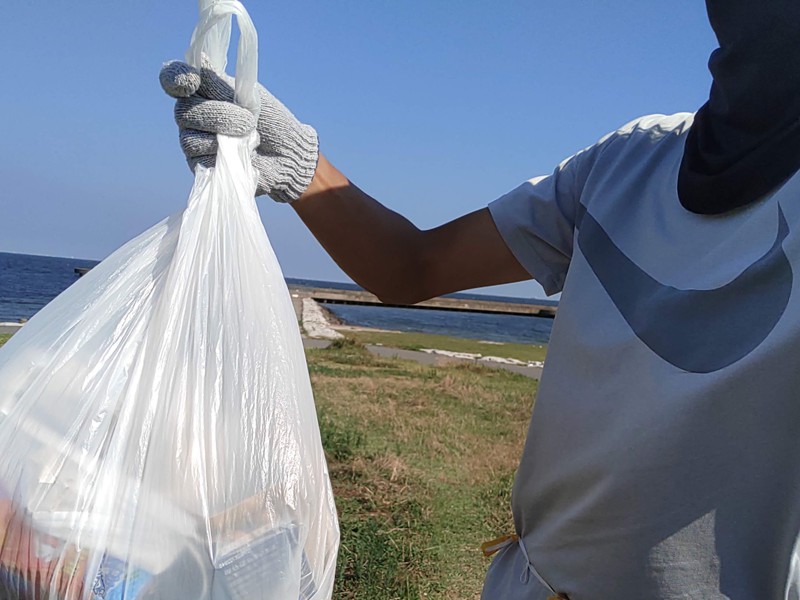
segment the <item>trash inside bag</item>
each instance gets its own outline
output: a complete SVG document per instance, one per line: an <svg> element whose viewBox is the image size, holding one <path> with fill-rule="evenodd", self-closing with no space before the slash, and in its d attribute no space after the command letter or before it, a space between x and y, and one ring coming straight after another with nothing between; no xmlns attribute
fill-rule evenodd
<svg viewBox="0 0 800 600"><path fill-rule="evenodd" d="M198 167L186 210L167 219L123 246L37 314L0 351L0 599L68 600L326 600L331 598L339 532L304 354L291 299L253 200L257 176L249 162L249 139L220 136L216 168ZM203 13L192 50L208 49L209 39L228 45L231 12L236 14L241 32L237 76L249 60L249 85L255 82L255 33L239 2L220 0ZM224 56L226 52L211 47L208 56Z"/></svg>

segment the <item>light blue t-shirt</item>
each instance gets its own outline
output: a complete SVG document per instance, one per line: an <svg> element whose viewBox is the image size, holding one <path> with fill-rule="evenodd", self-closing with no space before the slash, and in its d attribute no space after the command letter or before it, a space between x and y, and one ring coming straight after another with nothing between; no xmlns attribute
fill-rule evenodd
<svg viewBox="0 0 800 600"><path fill-rule="evenodd" d="M692 115L648 116L629 124L561 164L552 176L531 180L489 205L499 231L519 262L551 293L562 292L546 363L514 489L513 514L522 545L509 545L492 561L483 594L485 600L545 600L556 591L572 600L717 600L800 600L800 566L796 547L800 530L800 289L800 190L800 175L795 175L771 196L731 214L704 217L682 209L676 192L677 176Z"/></svg>

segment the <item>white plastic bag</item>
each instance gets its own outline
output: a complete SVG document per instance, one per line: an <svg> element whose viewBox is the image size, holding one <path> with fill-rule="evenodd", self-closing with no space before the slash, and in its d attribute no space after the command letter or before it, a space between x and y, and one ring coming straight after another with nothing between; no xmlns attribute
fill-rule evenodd
<svg viewBox="0 0 800 600"><path fill-rule="evenodd" d="M297 321L283 277L260 220L254 198L256 176L249 159L251 140L221 136L215 169L198 168L186 211L168 218L119 249L41 311L0 350L0 598L138 600L326 600L331 597L338 541L338 525ZM203 48L221 72L230 33L230 14L236 14L241 32L237 69L237 101L252 108L257 59L255 31L242 5L233 0L201 1L202 15L188 54L196 64Z"/></svg>

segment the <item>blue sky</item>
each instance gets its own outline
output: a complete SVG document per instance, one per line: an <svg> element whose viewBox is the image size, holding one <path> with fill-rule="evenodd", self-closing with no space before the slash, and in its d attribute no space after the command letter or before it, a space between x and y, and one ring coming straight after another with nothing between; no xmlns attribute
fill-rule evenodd
<svg viewBox="0 0 800 600"><path fill-rule="evenodd" d="M528 178L550 172L559 161L638 115L696 110L706 98L711 79L705 63L715 44L701 0L668 3L601 0L512 0L497 2L466 0L298 0L286 1L244 0L260 35L260 80L300 118L318 128L323 152L361 188L426 229L481 207ZM99 259L185 204L192 179L176 142L171 100L161 92L157 78L162 61L183 56L198 16L195 0L44 2L11 2L0 25L0 55L6 57L0 103L4 124L0 146L0 251ZM286 276L346 281L346 276L329 260L290 208L261 199L261 215ZM541 287L531 281L491 291L513 295L543 297Z"/></svg>

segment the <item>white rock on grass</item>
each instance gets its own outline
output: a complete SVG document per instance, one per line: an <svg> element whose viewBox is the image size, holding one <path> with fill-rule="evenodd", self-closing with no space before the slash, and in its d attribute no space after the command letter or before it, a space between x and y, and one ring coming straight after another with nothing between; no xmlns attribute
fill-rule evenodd
<svg viewBox="0 0 800 600"><path fill-rule="evenodd" d="M544 363L541 361L524 361L516 359L492 356L484 356L479 353L472 353L458 352L436 349L421 349L421 351L430 354L440 355L452 358L477 361L519 366L526 367L543 367Z"/></svg>
<svg viewBox="0 0 800 600"><path fill-rule="evenodd" d="M334 340L343 338L343 335L331 328L330 324L322 307L314 300L310 298L303 298L302 303L302 313L301 315L303 328L308 336L312 338Z"/></svg>
<svg viewBox="0 0 800 600"><path fill-rule="evenodd" d="M543 367L544 363L541 361L524 361L516 359L492 356L485 356L478 360L489 362L529 367Z"/></svg>
<svg viewBox="0 0 800 600"><path fill-rule="evenodd" d="M528 366L527 362L516 359L492 356L485 356L480 359L481 361L512 365L524 366Z"/></svg>
<svg viewBox="0 0 800 600"><path fill-rule="evenodd" d="M482 355L478 353L472 353L456 352L444 350L436 349L421 349L421 351L426 353L440 355L452 358L471 360L476 360L481 359Z"/></svg>

